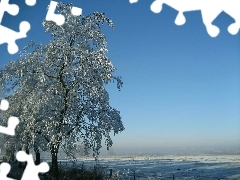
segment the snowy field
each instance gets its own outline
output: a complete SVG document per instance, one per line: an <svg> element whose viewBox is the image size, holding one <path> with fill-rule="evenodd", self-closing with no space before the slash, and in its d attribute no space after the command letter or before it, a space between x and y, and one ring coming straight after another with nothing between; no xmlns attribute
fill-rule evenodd
<svg viewBox="0 0 240 180"><path fill-rule="evenodd" d="M97 163L106 169L106 173L110 174L109 173L111 168L113 173L113 174L117 174L123 179L134 179L134 173L137 180L144 179L173 179L173 175L175 180L179 179L204 180L216 180L220 179L223 180L225 179L240 180L240 155L211 155L177 156L165 155L163 156L134 156L122 157L118 156L112 157L100 157ZM93 159L89 158L79 158L75 164L70 163L69 162L67 166L81 166L82 164L86 167L92 167L97 164ZM62 162L59 166L66 166L66 164Z"/></svg>

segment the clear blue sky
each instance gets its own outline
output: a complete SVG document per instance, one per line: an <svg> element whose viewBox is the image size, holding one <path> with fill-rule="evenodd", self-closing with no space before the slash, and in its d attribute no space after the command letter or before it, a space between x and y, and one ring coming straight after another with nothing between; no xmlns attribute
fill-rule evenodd
<svg viewBox="0 0 240 180"><path fill-rule="evenodd" d="M178 12L165 5L161 14L155 14L150 11L150 6L153 0L141 0L137 3L131 5L128 0L69 0L62 0L61 2L70 3L83 9L83 15L85 16L95 11L104 12L115 23L115 30L111 32L110 28L103 28L107 38L109 51L108 55L117 69L116 75L121 75L124 83L122 91L118 91L115 84L108 86L110 97L111 105L121 111L122 120L127 130L113 138L114 144L113 149L119 154L124 153L157 152L161 153L202 152L208 150L240 150L240 34L233 36L228 33L227 26L235 21L223 12L214 22L221 30L219 36L212 38L208 35L202 21L200 11L185 13L186 19L186 24L182 26L177 26L173 23ZM29 7L24 4L24 0L11 0L9 1L20 5L20 14L15 18L6 13L3 18L2 24L17 31L19 23L23 20L29 21L32 27L26 39L18 40L17 43L21 49L31 40L38 42L46 43L50 40L48 34L44 34L44 30L41 24L46 15L46 10L49 0L39 0L34 7ZM17 59L18 55L9 55L5 44L0 46L0 68L11 59Z"/></svg>

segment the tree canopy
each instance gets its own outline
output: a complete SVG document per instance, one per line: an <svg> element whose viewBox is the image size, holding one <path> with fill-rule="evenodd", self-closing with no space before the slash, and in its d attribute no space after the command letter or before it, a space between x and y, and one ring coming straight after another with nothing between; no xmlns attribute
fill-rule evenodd
<svg viewBox="0 0 240 180"><path fill-rule="evenodd" d="M16 137L20 138L18 147L31 148L37 147L45 149L48 148L52 155L52 162L57 157L58 149L61 147L65 149L67 153L71 154L73 149L76 149L77 142L83 143L86 149L92 148L94 157L98 155L104 137L107 148L113 145L110 135L110 131L116 134L124 130L119 111L109 105L109 95L105 88L107 83L117 81L117 88L120 89L122 85L121 77L114 76L115 68L110 60L106 55L107 49L107 41L105 36L101 30L101 26L106 22L113 29L113 22L102 13L96 12L87 16L75 16L71 14L71 9L72 5L59 3L58 8L59 12L65 16L65 23L61 26L56 25L56 23L51 21L44 21L43 24L47 32L51 34L52 40L46 45L32 42L24 48L20 55L20 60L8 62L0 72L0 86L5 92L5 98L9 100L10 107L6 114L10 114L19 117L20 123L16 130Z"/></svg>

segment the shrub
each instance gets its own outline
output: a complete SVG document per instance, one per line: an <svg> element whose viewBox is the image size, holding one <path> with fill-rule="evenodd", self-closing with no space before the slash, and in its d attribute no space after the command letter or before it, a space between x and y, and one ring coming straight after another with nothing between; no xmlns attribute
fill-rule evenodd
<svg viewBox="0 0 240 180"><path fill-rule="evenodd" d="M6 156L3 156L2 161L3 162L8 162L9 160L10 159Z"/></svg>
<svg viewBox="0 0 240 180"><path fill-rule="evenodd" d="M105 173L104 168L103 168L99 166L95 166L95 168L93 169L88 169L83 166L81 167L71 167L59 168L59 180L78 180L82 179L87 180L104 180L105 178ZM46 175L45 179L47 180L52 178L51 175L51 169Z"/></svg>

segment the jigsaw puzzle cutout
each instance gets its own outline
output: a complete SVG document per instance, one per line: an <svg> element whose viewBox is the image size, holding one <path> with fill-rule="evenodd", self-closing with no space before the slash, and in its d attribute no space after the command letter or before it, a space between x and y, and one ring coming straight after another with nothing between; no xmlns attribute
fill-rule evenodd
<svg viewBox="0 0 240 180"><path fill-rule="evenodd" d="M28 155L25 151L18 151L16 155L17 160L21 162L27 162L27 165L22 176L21 180L28 180L30 179L35 180L39 180L38 172L39 173L44 173L49 171L49 166L47 162L43 162L38 165L35 165L33 158L31 154Z"/></svg>
<svg viewBox="0 0 240 180"><path fill-rule="evenodd" d="M15 54L18 50L18 46L17 46L15 41L19 39L21 39L27 37L27 33L30 29L30 24L26 21L22 21L19 26L19 32L13 31L13 30L1 25L2 19L5 12L9 13L10 15L15 16L19 13L19 9L18 5L14 4L9 4L9 0L1 0L0 3L0 44L7 43L8 45L8 52L11 54ZM25 0L25 3L29 6L33 6L36 4L36 0Z"/></svg>
<svg viewBox="0 0 240 180"><path fill-rule="evenodd" d="M49 166L47 162L43 162L38 165L35 165L34 162L33 158L31 154L29 155L24 151L18 151L16 155L17 160L21 162L27 162L27 166L26 167L21 178L21 180L40 180L40 179L38 175L40 173L45 173L49 171ZM7 163L1 163L0 166L0 180L15 180L6 176L10 172L11 166Z"/></svg>
<svg viewBox="0 0 240 180"><path fill-rule="evenodd" d="M10 172L11 166L7 163L4 162L0 164L0 180L16 180L8 177L7 178L7 174Z"/></svg>
<svg viewBox="0 0 240 180"><path fill-rule="evenodd" d="M51 1L49 7L46 17L46 20L49 21L53 21L59 26L63 25L65 21L65 17L64 16L60 14L56 14L54 13L56 9L58 2L54 1ZM78 16L82 14L82 9L77 7L72 7L71 12L74 16Z"/></svg>
<svg viewBox="0 0 240 180"><path fill-rule="evenodd" d="M48 163L44 162L40 163L39 165L35 165L33 158L31 154L29 156L26 152L22 151L18 151L16 155L17 160L21 162L27 162L27 165L22 176L21 180L30 180L28 179L34 180L38 180L40 179L38 175L40 173L44 173L49 171L49 167ZM3 133L9 135L14 135L15 133L15 129L19 121L17 117L10 117L8 120L8 128L7 128L0 126L0 133ZM0 166L0 180L15 180L6 176L10 172L11 166L7 163L1 163ZM2 100L0 104L0 109L5 111L8 109L9 105L8 101L6 100Z"/></svg>
<svg viewBox="0 0 240 180"><path fill-rule="evenodd" d="M129 0L129 1L131 4L134 3L138 2L138 0Z"/></svg>
<svg viewBox="0 0 240 180"><path fill-rule="evenodd" d="M185 24L186 20L184 14L183 15L184 12L195 11L200 10L202 15L202 19L208 33L211 37L217 37L220 31L218 27L212 24L212 23L220 14L220 13L224 12L234 19L236 21L235 22L229 25L228 28L228 32L233 35L235 35L239 32L240 26L240 1L238 0L216 0L218 1L201 0L154 0L154 2L152 3L150 8L152 12L156 13L160 13L162 9L162 5L165 4L169 6L178 11L178 14L175 20L175 24L177 25L181 25ZM134 3L138 2L138 0L129 0L130 3Z"/></svg>
<svg viewBox="0 0 240 180"><path fill-rule="evenodd" d="M36 0L25 0L25 3L29 6L34 6L36 4Z"/></svg>
<svg viewBox="0 0 240 180"><path fill-rule="evenodd" d="M15 129L16 127L19 123L19 121L17 117L11 116L8 120L8 127L6 127L0 126L0 133L2 133L13 136L14 134L15 136ZM2 100L0 105L0 109L4 111L6 111L8 109L9 105L8 101L6 100Z"/></svg>
<svg viewBox="0 0 240 180"><path fill-rule="evenodd" d="M0 25L0 44L7 43L8 43L8 48L7 48L9 53L12 54L16 54L14 53L18 52L18 47L15 41L18 39L21 39L27 37L27 33L30 29L30 24L28 22L24 21L22 23L21 21L19 28L19 32L16 32L11 29L8 28L4 26Z"/></svg>
<svg viewBox="0 0 240 180"><path fill-rule="evenodd" d="M9 108L9 104L8 101L3 99L4 100L1 100L0 106L0 110L5 111Z"/></svg>
<svg viewBox="0 0 240 180"><path fill-rule="evenodd" d="M0 126L0 133L2 133L13 136L15 135L15 129L16 127L19 123L19 121L17 117L11 116L10 118L9 116L8 123L8 127L6 127Z"/></svg>

